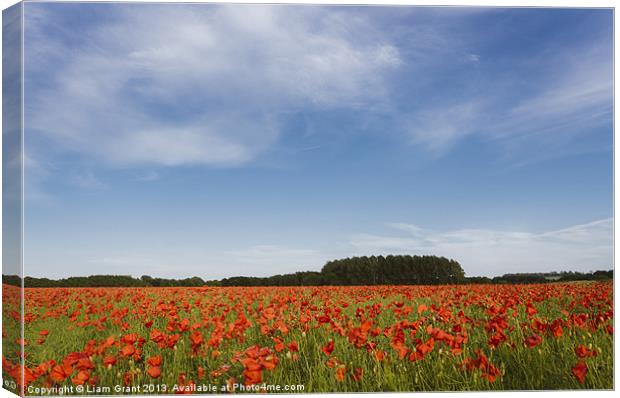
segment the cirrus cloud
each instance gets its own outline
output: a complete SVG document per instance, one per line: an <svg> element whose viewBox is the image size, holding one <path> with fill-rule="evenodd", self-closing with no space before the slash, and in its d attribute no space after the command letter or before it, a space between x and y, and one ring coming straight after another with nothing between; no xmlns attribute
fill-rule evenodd
<svg viewBox="0 0 620 398"><path fill-rule="evenodd" d="M99 159L111 165L179 165L194 164L233 166L249 162L267 150L279 138L282 116L302 109L349 109L365 107L382 101L386 94L384 81L388 73L402 63L398 49L379 33L369 28L363 17L342 11L310 7L260 6L156 6L137 9L127 6L110 6L110 16L91 26L77 24L71 28L59 21L61 8L28 4L26 17L28 113L29 129L38 132L61 150Z"/></svg>
<svg viewBox="0 0 620 398"><path fill-rule="evenodd" d="M469 276L498 274L514 272L539 272L561 270L572 270L589 271L595 269L613 269L613 218L608 218L561 229L537 233L524 231L507 231L488 229L457 229L445 231L432 231L414 225L403 223L387 224L391 228L402 232L388 235L359 234L352 237L351 244L358 254L432 254L445 256L459 261Z"/></svg>

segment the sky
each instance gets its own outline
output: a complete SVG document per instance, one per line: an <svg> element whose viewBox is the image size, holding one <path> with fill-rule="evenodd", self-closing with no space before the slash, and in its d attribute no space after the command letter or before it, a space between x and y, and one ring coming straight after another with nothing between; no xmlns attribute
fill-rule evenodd
<svg viewBox="0 0 620 398"><path fill-rule="evenodd" d="M381 7L25 3L25 275L53 278L95 274L123 274L214 279L238 275L262 276L305 270L319 270L327 260L357 255L388 254L431 254L457 259L469 276L539 271L612 269L613 265L612 142L613 81L612 10L598 9Z"/></svg>

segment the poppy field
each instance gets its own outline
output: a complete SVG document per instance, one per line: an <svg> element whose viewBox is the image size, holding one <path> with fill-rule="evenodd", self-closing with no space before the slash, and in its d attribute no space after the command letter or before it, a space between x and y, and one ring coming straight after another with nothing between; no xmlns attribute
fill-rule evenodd
<svg viewBox="0 0 620 398"><path fill-rule="evenodd" d="M83 288L25 289L24 340L19 334L19 289L3 285L3 380L23 384L27 395L57 394L60 388L65 394L146 394L250 392L466 391L470 390L613 389L613 282L585 283L526 285L256 287L147 288ZM25 348L23 378L19 360L21 343Z"/></svg>

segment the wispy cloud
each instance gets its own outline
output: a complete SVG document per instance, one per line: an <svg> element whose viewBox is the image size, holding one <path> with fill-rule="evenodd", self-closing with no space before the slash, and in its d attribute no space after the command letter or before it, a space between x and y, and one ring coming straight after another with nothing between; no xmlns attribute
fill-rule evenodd
<svg viewBox="0 0 620 398"><path fill-rule="evenodd" d="M53 5L47 7L30 4L27 12L28 76L31 80L28 104L29 128L42 132L54 144L66 151L93 157L111 165L175 165L198 164L222 166L235 166L251 161L269 148L280 135L281 114L302 109L360 108L381 100L386 94L383 82L387 74L402 63L398 49L366 24L364 18L332 9L273 6L204 6L142 7L139 12L126 6L113 7L111 16L79 33L54 25ZM88 37L87 41L73 41L76 34ZM55 36L47 35L51 28Z"/></svg>
<svg viewBox="0 0 620 398"><path fill-rule="evenodd" d="M464 73L459 86L453 88L454 95L442 97L441 101L428 100L417 104L402 117L401 126L413 145L420 145L437 155L443 155L469 137L475 136L493 145L499 157L512 163L524 163L523 158L533 161L584 150L575 143L602 127L607 127L611 135L613 96L613 62L608 37L598 42L572 43L563 47L555 47L553 51L541 50L527 59L515 59L511 69L501 73L487 65L499 60L477 54L468 54L467 59L476 66L476 72ZM446 78L446 73L427 74L427 82L441 83L436 80ZM477 38L478 42L460 43L458 45L474 47L494 40ZM587 150L610 149L608 144ZM436 65L437 59L431 58L426 61L431 65ZM488 78L481 79L479 73L489 73ZM477 84L467 85L468 79L472 79ZM454 44L446 43L447 48L453 48Z"/></svg>
<svg viewBox="0 0 620 398"><path fill-rule="evenodd" d="M263 6L240 5L224 6L142 6L139 11L127 5L110 6L108 17L72 29L58 22L54 5L27 5L27 48L28 128L38 130L50 141L65 151L94 158L113 166L176 165L194 164L229 167L243 165L270 151L282 137L287 116L300 111L358 111L368 118L379 117L389 133L400 136L413 146L443 156L469 137L478 137L493 144L498 157L519 164L581 150L575 142L601 126L611 125L612 87L612 50L607 40L572 43L546 48L546 40L527 58L501 59L505 55L485 52L486 47L510 46L515 38L471 29L469 18L490 13L492 9L407 9L410 20L399 20L386 31L383 19L363 8ZM73 40L77 35L89 40Z"/></svg>
<svg viewBox="0 0 620 398"><path fill-rule="evenodd" d="M479 131L483 106L481 102L473 99L472 101L450 105L446 104L439 108L433 108L416 111L416 113L403 118L403 127L406 133L410 135L414 144L422 146L436 154L444 154L465 137Z"/></svg>
<svg viewBox="0 0 620 398"><path fill-rule="evenodd" d="M79 187L87 189L95 190L99 190L106 189L107 185L96 177L91 170L89 170L78 172L72 175L72 182Z"/></svg>
<svg viewBox="0 0 620 398"><path fill-rule="evenodd" d="M418 226L404 223L387 224L393 229L403 232L389 235L359 234L352 237L351 244L358 254L393 254L397 253L441 255L455 259L461 263L468 275L491 275L512 272L530 272L560 270L578 270L609 269L613 267L613 219L610 218L556 230L541 232L506 231L489 229L458 229L439 232L425 229Z"/></svg>

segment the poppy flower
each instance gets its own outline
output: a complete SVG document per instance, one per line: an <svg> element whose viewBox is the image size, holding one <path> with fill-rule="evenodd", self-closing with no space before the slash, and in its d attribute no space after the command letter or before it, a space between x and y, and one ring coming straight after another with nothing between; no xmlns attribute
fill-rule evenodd
<svg viewBox="0 0 620 398"><path fill-rule="evenodd" d="M344 365L340 365L336 370L336 375L335 373L336 380L340 382L344 381L346 373L346 366Z"/></svg>
<svg viewBox="0 0 620 398"><path fill-rule="evenodd" d="M542 342L542 337L541 337L538 335L534 334L529 336L525 339L525 343L528 348L533 348L541 344Z"/></svg>
<svg viewBox="0 0 620 398"><path fill-rule="evenodd" d="M94 369L95 367L91 360L87 357L84 357L79 359L75 365L75 368L79 370L87 370Z"/></svg>
<svg viewBox="0 0 620 398"><path fill-rule="evenodd" d="M354 372L352 376L353 380L358 382L362 380L363 376L363 368L359 367L357 367L354 371Z"/></svg>
<svg viewBox="0 0 620 398"><path fill-rule="evenodd" d="M577 364L572 367L572 373L577 380L582 384L584 384L585 380L585 378L588 372L588 368L585 362L581 361L580 360Z"/></svg>
<svg viewBox="0 0 620 398"><path fill-rule="evenodd" d="M160 366L162 363L162 359L161 355L159 356L154 356L147 359L147 364L151 366Z"/></svg>
<svg viewBox="0 0 620 398"><path fill-rule="evenodd" d="M136 349L133 345L129 344L128 344L124 346L121 351L121 355L128 357L132 356L136 351Z"/></svg>
<svg viewBox="0 0 620 398"><path fill-rule="evenodd" d="M128 371L123 374L123 381L126 386L128 386L132 384L136 375L134 371Z"/></svg>
<svg viewBox="0 0 620 398"><path fill-rule="evenodd" d="M251 385L258 384L262 382L262 372L259 370L250 370L246 369L243 373L244 379L244 383L247 385Z"/></svg>
<svg viewBox="0 0 620 398"><path fill-rule="evenodd" d="M333 357L330 357L326 362L326 366L329 368L333 368L341 364L341 363L337 358Z"/></svg>
<svg viewBox="0 0 620 398"><path fill-rule="evenodd" d="M129 334L122 336L121 341L122 342L128 344L133 344L137 341L138 337L139 336L135 333L131 333L133 334Z"/></svg>
<svg viewBox="0 0 620 398"><path fill-rule="evenodd" d="M465 359L462 363L466 370L471 371L480 371L483 378L490 382L494 382L497 378L497 377L501 375L501 371L495 366L489 362L488 357L479 349L475 351L475 355L473 358L469 358Z"/></svg>
<svg viewBox="0 0 620 398"><path fill-rule="evenodd" d="M83 370L78 372L76 376L72 379L72 383L76 385L82 385L86 383L89 380L90 376L88 372Z"/></svg>
<svg viewBox="0 0 620 398"><path fill-rule="evenodd" d="M52 368L50 375L51 379L57 383L61 383L69 377L73 372L73 367L70 365L66 364L62 364L56 366Z"/></svg>
<svg viewBox="0 0 620 398"><path fill-rule="evenodd" d="M117 361L116 357L112 356L106 356L103 360L103 364L107 367L115 365Z"/></svg>
<svg viewBox="0 0 620 398"><path fill-rule="evenodd" d="M158 378L161 374L161 370L160 366L150 366L147 370L148 375L152 378Z"/></svg>
<svg viewBox="0 0 620 398"><path fill-rule="evenodd" d="M328 356L331 356L332 352L333 354L335 344L333 340L331 340L321 349L324 354Z"/></svg>
<svg viewBox="0 0 620 398"><path fill-rule="evenodd" d="M596 356L598 354L596 350L590 350L583 345L580 345L575 348L575 354L580 358L584 358Z"/></svg>
<svg viewBox="0 0 620 398"><path fill-rule="evenodd" d="M265 369L270 370L275 369L279 361L277 356L273 355L269 355L265 357L260 359L260 363Z"/></svg>
<svg viewBox="0 0 620 398"><path fill-rule="evenodd" d="M204 343L204 339L201 333L197 331L195 331L190 337L192 348L193 351L196 352L200 346Z"/></svg>
<svg viewBox="0 0 620 398"><path fill-rule="evenodd" d="M274 344L275 342L274 348L276 352L280 352L284 350L285 346L282 340L282 339L275 337L273 338Z"/></svg>

